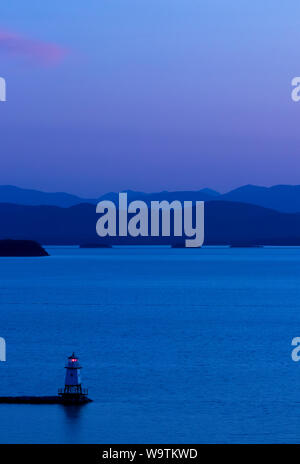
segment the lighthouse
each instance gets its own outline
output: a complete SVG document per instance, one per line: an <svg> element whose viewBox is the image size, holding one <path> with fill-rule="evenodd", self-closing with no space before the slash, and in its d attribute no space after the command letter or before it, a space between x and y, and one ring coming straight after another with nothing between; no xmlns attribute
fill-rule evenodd
<svg viewBox="0 0 300 464"><path fill-rule="evenodd" d="M65 380L65 385L64 389L59 389L58 393L64 403L81 403L91 401L87 398L88 390L82 388L80 371L82 368L80 365L78 356L73 352L71 356L69 356L65 367L66 371Z"/></svg>

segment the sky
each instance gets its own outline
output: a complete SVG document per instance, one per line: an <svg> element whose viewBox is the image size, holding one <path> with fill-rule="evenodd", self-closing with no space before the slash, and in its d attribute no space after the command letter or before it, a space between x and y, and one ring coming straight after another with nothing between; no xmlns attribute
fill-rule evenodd
<svg viewBox="0 0 300 464"><path fill-rule="evenodd" d="M298 0L151 0L98 0L63 2L59 0L44 2L37 0L11 0L1 5L0 26L0 76L5 78L7 85L7 102L0 102L0 184L9 184L48 191L65 191L88 197L108 192L129 189L146 191L199 189L207 187L223 192L245 184L269 185L280 184L300 184L300 104L291 100L291 79L300 75L300 5Z"/></svg>

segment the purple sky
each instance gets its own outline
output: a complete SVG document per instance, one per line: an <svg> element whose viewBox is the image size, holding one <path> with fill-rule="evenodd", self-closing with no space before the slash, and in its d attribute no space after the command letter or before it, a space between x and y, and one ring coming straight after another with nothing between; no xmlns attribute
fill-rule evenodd
<svg viewBox="0 0 300 464"><path fill-rule="evenodd" d="M291 78L300 75L300 5L298 0L291 0L287 3L280 0L201 0L90 0L88 6L78 0L72 0L72 6L60 0L45 2L12 0L1 6L0 33L0 75L7 80L7 102L0 104L1 163L0 183L53 191L67 191L86 196L95 196L107 191L129 189L152 191L163 190L213 188L223 191L248 183L267 185L282 183L300 184L300 105L291 101Z"/></svg>

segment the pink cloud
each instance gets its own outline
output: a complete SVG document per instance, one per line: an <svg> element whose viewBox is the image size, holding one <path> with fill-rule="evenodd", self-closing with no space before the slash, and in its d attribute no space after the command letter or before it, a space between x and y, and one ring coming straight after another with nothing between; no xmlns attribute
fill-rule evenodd
<svg viewBox="0 0 300 464"><path fill-rule="evenodd" d="M31 59L40 64L49 65L54 65L59 63L63 59L66 54L66 50L55 44L27 38L21 36L14 33L8 32L0 29L0 52L5 52L10 54L22 56L22 57Z"/></svg>

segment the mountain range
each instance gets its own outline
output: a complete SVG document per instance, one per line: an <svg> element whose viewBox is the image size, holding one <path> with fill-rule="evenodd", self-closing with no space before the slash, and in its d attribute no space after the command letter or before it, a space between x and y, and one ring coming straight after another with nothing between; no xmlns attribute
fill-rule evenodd
<svg viewBox="0 0 300 464"><path fill-rule="evenodd" d="M271 187L263 187L251 185L245 185L224 194L222 194L210 189L204 189L197 191L176 191L172 192L166 191L154 193L135 192L131 190L127 191L129 201L138 200L142 200L148 203L153 200L164 200L171 201L176 200L226 201L245 203L261 206L265 208L274 209L281 212L293 213L300 212L300 185L295 186L287 185L279 185ZM37 190L22 189L14 186L5 185L0 187L0 203L11 203L23 205L34 206L46 205L57 206L66 208L83 203L95 204L102 200L111 200L117 202L118 198L118 193L111 192L96 198L82 198L78 196L62 192L52 193L44 192Z"/></svg>
<svg viewBox="0 0 300 464"><path fill-rule="evenodd" d="M29 206L0 203L0 210L1 225L0 230L0 239L10 238L15 239L30 239L46 245L48 244L69 245L92 243L129 244L173 244L182 242L182 237L143 237L133 238L132 237L100 239L96 234L95 228L98 217L95 210L95 205L89 204L81 204L66 208L54 206ZM218 201L213 201L206 202L205 211L205 244L216 245L300 245L300 213L284 213L254 205L236 202Z"/></svg>
<svg viewBox="0 0 300 464"><path fill-rule="evenodd" d="M0 203L12 203L17 204L34 206L35 205L51 205L63 207L68 207L84 202L94 203L94 199L83 199L75 195L70 194L62 192L50 193L37 190L21 188L9 185L2 185L0 188Z"/></svg>
<svg viewBox="0 0 300 464"><path fill-rule="evenodd" d="M300 245L300 186L278 185L270 188L247 185L224 194L208 189L196 191L186 191L147 193L128 190L128 202L138 199L144 201L148 204L153 200L205 201L205 244L224 245ZM96 234L96 222L99 217L96 213L95 204L101 200L111 200L118 204L118 194L112 192L95 199L85 199L66 193L47 193L35 190L29 190L11 186L0 186L0 239L21 239L34 240L45 245L112 244L182 244L184 238L172 237L141 237L134 239L130 237L100 239Z"/></svg>

